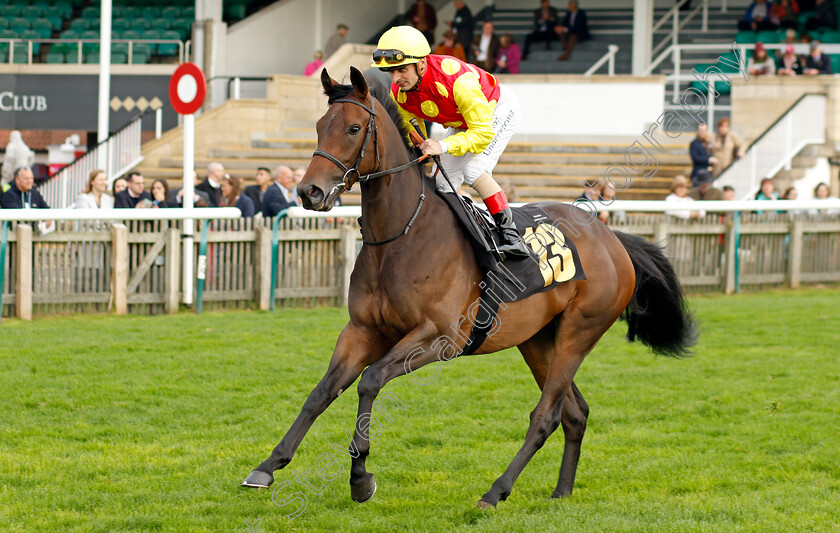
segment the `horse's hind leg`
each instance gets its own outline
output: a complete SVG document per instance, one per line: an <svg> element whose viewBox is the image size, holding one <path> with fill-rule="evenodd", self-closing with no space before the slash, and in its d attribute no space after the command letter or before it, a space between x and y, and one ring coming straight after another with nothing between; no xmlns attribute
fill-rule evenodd
<svg viewBox="0 0 840 533"><path fill-rule="evenodd" d="M552 495L553 498L562 498L570 495L573 489L576 471L580 455L582 441L586 428L586 423L589 412L589 407L574 382L567 392L560 411L560 415L565 437L564 452L557 486Z"/></svg>

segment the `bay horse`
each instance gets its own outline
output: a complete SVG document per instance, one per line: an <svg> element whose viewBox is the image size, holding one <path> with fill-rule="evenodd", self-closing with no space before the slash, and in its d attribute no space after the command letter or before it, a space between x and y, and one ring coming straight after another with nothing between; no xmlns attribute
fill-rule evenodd
<svg viewBox="0 0 840 533"><path fill-rule="evenodd" d="M361 182L361 229L364 242L353 269L349 290L349 322L340 334L325 375L309 395L292 426L272 452L241 484L247 487L269 487L274 480L273 472L286 466L317 417L361 375L357 388L359 399L357 423L350 447L352 462L350 476L351 496L355 502L366 502L376 491L375 477L364 468L370 451L369 422L376 397L390 380L442 359L431 344L444 338L462 347L472 325L460 319L479 298L482 275L474 253L449 206L433 192L434 182L422 174L405 139L408 135L386 87L369 83L359 71L351 67L351 85L340 85L324 70L320 78L329 103L326 114L317 122L317 152L297 189L307 210L330 211L337 196L355 181ZM587 279L565 282L499 309L497 330L473 354L486 354L517 346L541 391L522 446L504 472L477 503L487 508L508 497L519 474L558 426L564 427L565 443L558 482L551 497L565 497L572 491L589 409L573 379L584 358L623 312L629 324L628 340L639 339L656 353L674 357L686 356L696 339L694 324L674 270L660 248L639 237L614 232L599 222L578 225L575 241ZM555 220L573 220L573 205L542 201L536 204ZM451 326L460 326L460 336L452 333Z"/></svg>

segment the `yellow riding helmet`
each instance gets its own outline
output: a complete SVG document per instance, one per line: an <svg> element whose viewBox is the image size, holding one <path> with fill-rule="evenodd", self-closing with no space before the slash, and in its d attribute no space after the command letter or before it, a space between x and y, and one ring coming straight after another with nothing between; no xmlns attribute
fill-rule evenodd
<svg viewBox="0 0 840 533"><path fill-rule="evenodd" d="M377 49L373 53L373 62L370 67L379 68L393 68L408 64L416 63L422 58L430 54L431 50L428 42L423 34L415 28L410 26L399 26L388 29L378 41Z"/></svg>

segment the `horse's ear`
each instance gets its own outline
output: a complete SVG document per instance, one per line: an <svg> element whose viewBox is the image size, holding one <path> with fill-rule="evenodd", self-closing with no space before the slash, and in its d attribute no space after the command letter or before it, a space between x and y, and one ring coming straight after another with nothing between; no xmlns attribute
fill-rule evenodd
<svg viewBox="0 0 840 533"><path fill-rule="evenodd" d="M368 95L369 88L366 80L361 72L357 68L350 66L350 75L351 83L362 99L366 99Z"/></svg>
<svg viewBox="0 0 840 533"><path fill-rule="evenodd" d="M338 84L336 81L332 79L325 68L321 71L321 79L322 85L325 91L327 91L333 86Z"/></svg>

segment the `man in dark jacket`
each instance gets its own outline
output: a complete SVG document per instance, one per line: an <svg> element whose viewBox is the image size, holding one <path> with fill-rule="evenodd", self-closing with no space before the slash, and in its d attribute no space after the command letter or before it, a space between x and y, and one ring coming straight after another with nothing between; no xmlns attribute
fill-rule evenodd
<svg viewBox="0 0 840 533"><path fill-rule="evenodd" d="M276 169L275 176L275 180L267 189L263 197L262 206L262 212L265 218L273 217L283 210L295 205L293 198L294 179L292 170L289 167L281 166Z"/></svg>
<svg viewBox="0 0 840 533"><path fill-rule="evenodd" d="M35 208L50 209L40 194L38 190L34 189L34 175L29 167L22 167L15 170L13 180L8 190L1 195L0 204L5 209L24 209Z"/></svg>
<svg viewBox="0 0 840 533"><path fill-rule="evenodd" d="M471 57L474 59L473 63L488 72L492 72L496 65L496 61L500 46L500 41L499 37L495 35L493 22L487 20L482 27L482 32L474 38L471 49L472 53Z"/></svg>
<svg viewBox="0 0 840 533"><path fill-rule="evenodd" d="M689 150L693 165L691 177L692 183L695 187L698 185L698 178L701 171L709 171L710 165L716 163L717 159L711 156L711 146L708 139L708 130L706 124L699 124L697 128L697 135L690 145Z"/></svg>
<svg viewBox="0 0 840 533"><path fill-rule="evenodd" d="M456 9L455 15L453 20L449 22L451 29L456 32L457 41L461 43L467 56L467 60L471 62L470 51L470 46L472 42L474 27L474 20L469 7L461 0L456 0L452 3Z"/></svg>
<svg viewBox="0 0 840 533"><path fill-rule="evenodd" d="M208 174L206 179L199 184L195 186L195 190L203 192L207 194L210 200L209 207L217 207L221 204L222 195L220 183L224 175L224 166L217 162L213 162L208 165Z"/></svg>
<svg viewBox="0 0 840 533"><path fill-rule="evenodd" d="M833 74L831 62L829 57L822 53L821 46L819 41L812 41L810 44L810 54L806 56L803 70L803 74L808 75Z"/></svg>
<svg viewBox="0 0 840 533"><path fill-rule="evenodd" d="M261 212L262 208L262 202L266 191L272 182L270 170L264 167L257 168L255 179L257 185L251 185L245 188L244 194L252 200L256 212Z"/></svg>
<svg viewBox="0 0 840 533"><path fill-rule="evenodd" d="M561 25L556 28L557 33L559 34L563 44L564 52L559 59L560 61L568 60L577 42L589 39L589 32L586 12L578 8L578 2L573 0L568 3L568 10Z"/></svg>
<svg viewBox="0 0 840 533"><path fill-rule="evenodd" d="M144 178L139 172L130 172L126 178L127 182L127 188L114 196L114 208L127 208L146 207L144 200L153 201L151 194L144 190Z"/></svg>
<svg viewBox="0 0 840 533"><path fill-rule="evenodd" d="M550 6L549 0L541 0L541 7L534 11L534 31L525 37L525 42L522 56L522 60L526 60L533 42L546 42L546 50L550 50L552 41L558 39L558 35L555 30L558 20L558 13L556 9Z"/></svg>

